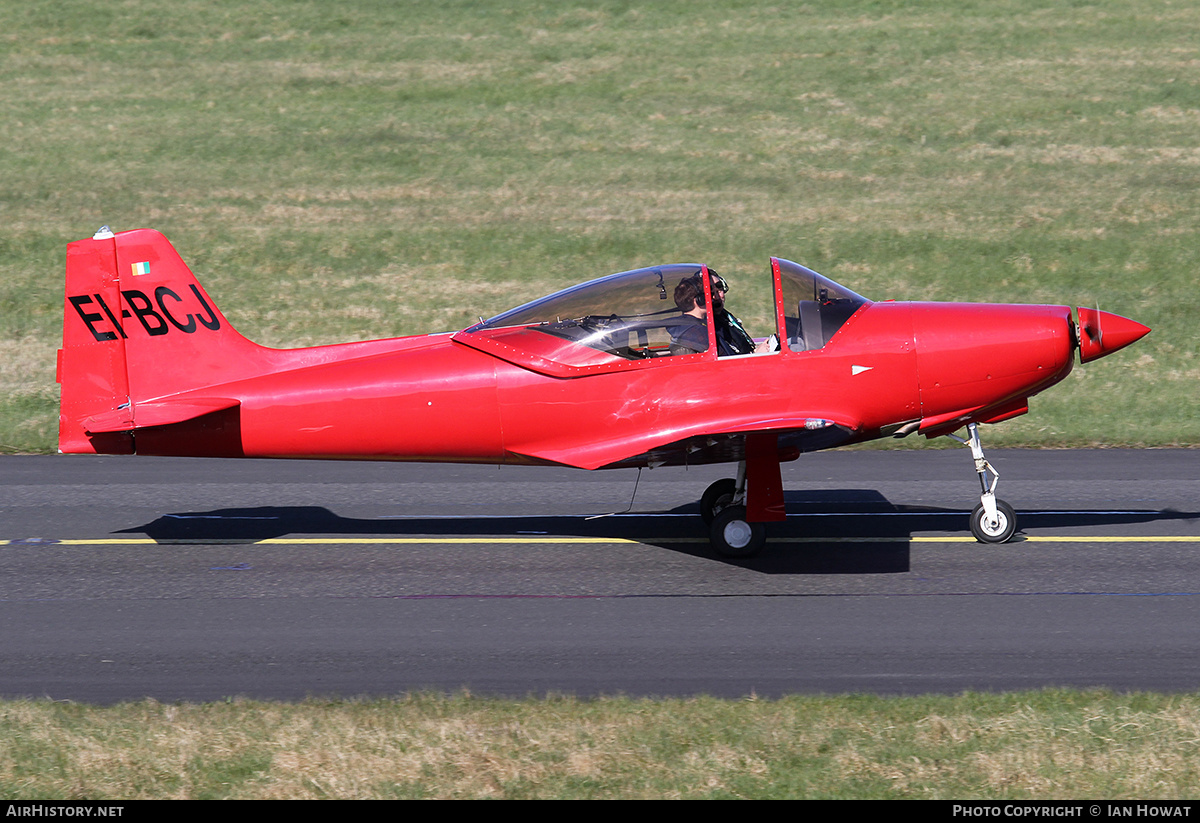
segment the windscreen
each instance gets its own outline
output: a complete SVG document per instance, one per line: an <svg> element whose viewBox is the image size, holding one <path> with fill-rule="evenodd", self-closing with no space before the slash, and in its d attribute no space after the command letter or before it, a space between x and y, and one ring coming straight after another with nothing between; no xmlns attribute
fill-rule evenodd
<svg viewBox="0 0 1200 823"><path fill-rule="evenodd" d="M821 349L857 310L870 302L861 296L812 270L791 261L776 258L772 261L779 271L784 310L784 319L789 348L794 352Z"/></svg>

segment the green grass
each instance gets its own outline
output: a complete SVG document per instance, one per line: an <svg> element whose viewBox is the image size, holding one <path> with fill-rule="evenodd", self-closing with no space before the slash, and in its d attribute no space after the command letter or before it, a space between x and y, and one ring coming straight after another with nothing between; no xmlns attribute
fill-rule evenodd
<svg viewBox="0 0 1200 823"><path fill-rule="evenodd" d="M166 705L151 701L102 707L44 701L0 702L0 799L279 798L818 798L1026 800L1195 798L1200 779L1200 697L1050 690L1003 695L967 694L951 697L793 696L778 700L570 698L519 701L420 694L391 699L347 701L309 700L296 704L253 702Z"/></svg>
<svg viewBox="0 0 1200 823"><path fill-rule="evenodd" d="M816 2L797 5L715 0L688 3L566 2L359 2L337 5L299 0L114 4L82 1L47 4L0 2L0 434L0 451L53 451L55 422L54 352L59 342L64 247L101 226L158 228L172 240L241 332L266 345L291 346L450 329L585 278L659 262L703 260L733 280L739 313L765 334L763 282L770 254L799 260L873 298L1084 304L1130 316L1155 328L1136 348L1078 370L1064 385L1033 401L1031 415L988 432L996 446L1200 443L1197 293L1200 160L1200 10L1192 4L1136 0L1051 5L1033 2Z"/></svg>

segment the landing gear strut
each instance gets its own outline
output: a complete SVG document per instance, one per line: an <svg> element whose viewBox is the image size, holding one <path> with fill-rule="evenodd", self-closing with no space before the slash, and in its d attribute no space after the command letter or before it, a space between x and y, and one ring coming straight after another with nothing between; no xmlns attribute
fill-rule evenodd
<svg viewBox="0 0 1200 823"><path fill-rule="evenodd" d="M978 425L972 422L968 427L969 437L965 440L954 435L948 436L971 448L982 491L979 504L975 506L970 517L970 528L977 541L984 543L1003 543L1009 541L1015 533L1017 523L1014 509L1007 503L995 497L994 491L998 481L999 474L984 456L978 432Z"/></svg>

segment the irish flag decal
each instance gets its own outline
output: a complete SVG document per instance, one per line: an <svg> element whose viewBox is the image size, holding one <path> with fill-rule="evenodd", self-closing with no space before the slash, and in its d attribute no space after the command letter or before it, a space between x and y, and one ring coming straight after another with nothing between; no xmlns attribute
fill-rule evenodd
<svg viewBox="0 0 1200 823"><path fill-rule="evenodd" d="M132 276L147 275L150 273L150 264L147 260L146 262L137 262L132 264Z"/></svg>

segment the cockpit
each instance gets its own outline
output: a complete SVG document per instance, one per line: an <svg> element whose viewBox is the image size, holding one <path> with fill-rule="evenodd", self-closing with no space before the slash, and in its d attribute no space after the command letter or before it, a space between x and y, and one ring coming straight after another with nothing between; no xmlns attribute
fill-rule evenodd
<svg viewBox="0 0 1200 823"><path fill-rule="evenodd" d="M716 357L712 302L707 267L697 264L669 264L618 273L571 287L492 317L453 336L458 341L544 373L578 373L640 366L667 359ZM764 328L747 329L758 341L776 334L782 345L775 348L799 353L823 348L851 316L870 301L805 267L783 259L771 258L773 307L728 306L735 313L754 311L755 316L775 319ZM703 311L689 314L675 302L677 286L689 279L702 285Z"/></svg>

